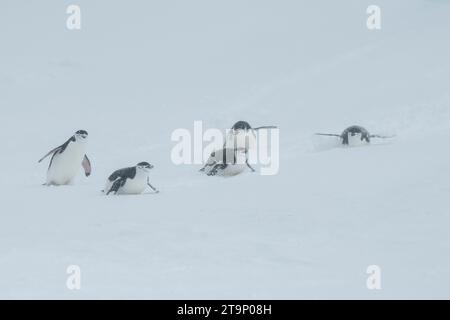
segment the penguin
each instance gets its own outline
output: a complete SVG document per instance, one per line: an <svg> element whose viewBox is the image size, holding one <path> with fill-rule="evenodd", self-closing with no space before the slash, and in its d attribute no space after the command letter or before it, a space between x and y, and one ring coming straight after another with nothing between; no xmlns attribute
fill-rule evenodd
<svg viewBox="0 0 450 320"><path fill-rule="evenodd" d="M88 136L88 132L84 130L79 130L63 144L52 150L39 160L39 163L49 156L52 155L47 173L47 180L44 185L50 186L53 185L65 185L72 184L74 179L79 172L80 164L84 169L85 174L88 178L91 174L91 164L89 159L86 154L86 149Z"/></svg>
<svg viewBox="0 0 450 320"><path fill-rule="evenodd" d="M370 143L371 134L364 128L360 126L355 125L349 127L344 130L340 136L343 145L353 145L366 144Z"/></svg>
<svg viewBox="0 0 450 320"><path fill-rule="evenodd" d="M349 146L354 146L368 144L371 142L371 138L375 138L386 139L392 138L395 136L384 136L376 134L370 134L368 130L361 126L354 125L347 128L340 134L316 133L316 135L325 136L331 136L340 137L342 145Z"/></svg>
<svg viewBox="0 0 450 320"><path fill-rule="evenodd" d="M255 169L252 168L248 162L248 154L251 149L255 148L257 144L255 132L261 129L276 129L278 126L264 126L253 128L251 126L248 122L244 121L238 121L232 126L230 131L226 138L223 149L242 149L245 151L247 159L246 163L249 168L255 173Z"/></svg>
<svg viewBox="0 0 450 320"><path fill-rule="evenodd" d="M106 195L113 193L114 195L123 194L142 194L148 185L156 194L160 192L150 184L149 179L149 172L154 166L146 162L141 162L136 165L137 166L120 169L112 173L107 180L106 185L103 191Z"/></svg>
<svg viewBox="0 0 450 320"><path fill-rule="evenodd" d="M224 148L245 148L247 152L252 148L256 146L256 136L255 132L261 129L276 129L276 126L264 126L252 128L248 122L244 121L238 121L232 126L230 131L226 138Z"/></svg>
<svg viewBox="0 0 450 320"><path fill-rule="evenodd" d="M213 176L217 175L224 176L234 176L239 174L243 172L246 168L250 168L252 172L256 171L248 164L247 154L244 148L223 148L223 149L212 152L206 164L200 171L205 173L209 176Z"/></svg>

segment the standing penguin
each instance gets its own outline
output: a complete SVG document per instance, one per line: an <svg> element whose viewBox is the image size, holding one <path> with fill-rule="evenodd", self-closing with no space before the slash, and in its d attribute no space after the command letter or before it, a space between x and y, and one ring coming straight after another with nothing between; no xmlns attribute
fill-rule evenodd
<svg viewBox="0 0 450 320"><path fill-rule="evenodd" d="M384 136L375 134L375 135L371 134L364 128L358 125L354 125L347 128L340 134L316 133L316 135L326 136L330 136L339 137L343 145L354 146L366 144L370 144L371 138L375 138L386 139L395 137L393 136Z"/></svg>
<svg viewBox="0 0 450 320"><path fill-rule="evenodd" d="M111 174L106 183L105 189L102 191L108 195L111 193L118 194L141 194L146 188L148 186L156 193L160 192L150 184L149 179L149 172L154 166L146 162L141 162L136 165L137 166L125 168L118 170Z"/></svg>
<svg viewBox="0 0 450 320"><path fill-rule="evenodd" d="M48 186L53 185L67 185L72 183L79 170L81 165L84 169L86 177L90 176L91 172L91 165L90 161L86 155L86 149L88 134L85 130L79 130L62 145L52 150L39 160L39 163L43 161L48 156L52 155L47 173L47 182L44 184Z"/></svg>

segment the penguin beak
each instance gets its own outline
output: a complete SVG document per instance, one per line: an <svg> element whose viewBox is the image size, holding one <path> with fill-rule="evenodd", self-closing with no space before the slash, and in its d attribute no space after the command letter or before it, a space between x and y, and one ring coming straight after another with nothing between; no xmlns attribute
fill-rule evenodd
<svg viewBox="0 0 450 320"><path fill-rule="evenodd" d="M154 166L152 165L147 165L143 166L140 166L138 167L145 171L151 171L149 170L153 169Z"/></svg>

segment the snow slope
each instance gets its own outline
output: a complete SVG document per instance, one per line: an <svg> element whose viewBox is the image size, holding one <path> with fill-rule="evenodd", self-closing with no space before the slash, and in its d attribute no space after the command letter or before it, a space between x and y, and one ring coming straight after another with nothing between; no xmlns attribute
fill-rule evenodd
<svg viewBox="0 0 450 320"><path fill-rule="evenodd" d="M449 222L450 195L450 59L450 0L376 0L382 11L382 30L367 31L365 10L371 1L350 0L340 1L213 1L201 0L179 1L75 1L82 9L82 30L67 31L65 9L72 1L0 1L0 115L2 130L0 193L0 298L136 298L171 299L220 298L290 299L309 298L450 298ZM197 172L199 166L176 166L170 161L171 133L178 128L193 129L194 120L202 120L205 127L226 129L238 120L246 120L255 126L273 124L280 126L280 173L272 177L249 173L232 178L206 177ZM87 179L81 175L74 186L44 188L46 165L37 164L37 160L80 128L90 131L89 155L93 164L93 175ZM156 165L150 180L162 193L106 198L99 193L107 176L117 168L131 165L144 160ZM398 135L393 141L379 141L368 147L342 148L331 145L334 141L313 136L314 132L339 132L351 124L361 124L374 133ZM366 267L378 264L382 270L382 290L366 289ZM82 272L81 291L66 289L66 267L79 264Z"/></svg>

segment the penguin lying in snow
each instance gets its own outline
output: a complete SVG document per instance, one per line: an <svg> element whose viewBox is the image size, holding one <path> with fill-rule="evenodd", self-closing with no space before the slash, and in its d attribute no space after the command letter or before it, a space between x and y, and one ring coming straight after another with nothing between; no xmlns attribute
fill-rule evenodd
<svg viewBox="0 0 450 320"><path fill-rule="evenodd" d="M375 138L386 139L392 138L395 136L390 136L374 135L370 134L366 129L360 126L355 125L347 128L340 134L316 133L316 135L325 136L332 136L340 138L343 145L348 145L352 146L364 144L369 144L371 139L371 138Z"/></svg>
<svg viewBox="0 0 450 320"><path fill-rule="evenodd" d="M242 173L246 168L250 168L254 172L255 170L249 165L246 152L244 148L233 149L231 148L226 148L212 152L210 157L205 165L200 171L205 173L209 176L221 175L222 176L233 176Z"/></svg>
<svg viewBox="0 0 450 320"><path fill-rule="evenodd" d="M149 172L154 166L146 162L139 162L136 166L127 168L120 169L111 174L106 183L105 189L102 191L108 195L111 193L115 194L141 194L146 188L148 186L156 193L160 192L150 184L149 179Z"/></svg>
<svg viewBox="0 0 450 320"><path fill-rule="evenodd" d="M226 138L223 149L214 151L210 156L206 164L200 171L205 172L209 176L219 175L226 176L233 176L241 173L248 167L253 173L256 170L248 163L248 154L250 149L256 147L256 136L255 131L262 129L274 129L278 127L274 126L265 126L254 128L253 129L247 121L238 121L232 126L231 130Z"/></svg>
<svg viewBox="0 0 450 320"><path fill-rule="evenodd" d="M86 148L88 133L84 130L79 130L63 144L52 150L39 160L39 163L49 156L52 155L47 173L47 181L44 185L50 186L51 185L64 185L71 184L79 171L80 165L84 168L85 174L88 177L91 173L91 166L90 161L86 155Z"/></svg>

